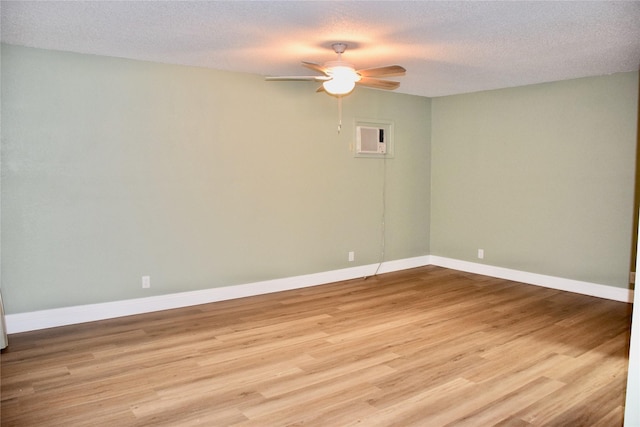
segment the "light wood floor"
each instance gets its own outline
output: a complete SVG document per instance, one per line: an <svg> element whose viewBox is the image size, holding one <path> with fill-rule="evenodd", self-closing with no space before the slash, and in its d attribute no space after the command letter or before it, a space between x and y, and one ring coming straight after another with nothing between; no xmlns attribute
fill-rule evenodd
<svg viewBox="0 0 640 427"><path fill-rule="evenodd" d="M429 266L375 277L182 309L11 335L9 348L1 354L1 417L3 426L159 426L163 425L252 426L310 425L315 426L494 426L622 426L630 326L630 305Z"/></svg>

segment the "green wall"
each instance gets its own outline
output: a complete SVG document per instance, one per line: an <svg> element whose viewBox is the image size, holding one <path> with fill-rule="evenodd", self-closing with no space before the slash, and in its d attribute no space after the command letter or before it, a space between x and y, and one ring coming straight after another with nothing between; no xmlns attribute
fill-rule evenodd
<svg viewBox="0 0 640 427"><path fill-rule="evenodd" d="M363 89L344 99L343 133L337 134L337 99L315 92L316 85L305 82L265 82L261 76L2 45L2 290L7 314L210 288L333 270L378 262L380 253L383 180L386 176L386 261L429 254L430 102L427 98ZM386 160L354 158L350 148L354 138L353 119L358 118L395 120L395 158ZM151 275L152 289L141 289L142 275ZM356 262L348 263L347 252L355 250Z"/></svg>
<svg viewBox="0 0 640 427"><path fill-rule="evenodd" d="M388 92L361 89L344 99L343 133L337 134L337 99L314 92L317 85L305 82L265 82L261 76L2 45L2 175L1 214L2 292L8 314L211 288L334 270L378 262L380 252L383 185L386 181L386 261L430 254L542 274L626 288L631 250L638 97L638 72L431 99ZM395 120L395 157L385 161L353 158L354 118ZM141 290L142 275L151 275L152 289ZM356 251L356 262L348 263L347 252ZM478 248L485 249L485 259L477 259Z"/></svg>
<svg viewBox="0 0 640 427"><path fill-rule="evenodd" d="M611 75L432 99L432 171L431 254L553 276L627 288L632 237L633 205L637 120L638 72ZM479 247L486 251L483 261L476 258Z"/></svg>

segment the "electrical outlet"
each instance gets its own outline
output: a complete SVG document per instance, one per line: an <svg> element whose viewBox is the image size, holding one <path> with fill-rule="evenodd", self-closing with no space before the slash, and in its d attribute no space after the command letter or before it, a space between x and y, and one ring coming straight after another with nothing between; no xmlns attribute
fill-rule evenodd
<svg viewBox="0 0 640 427"><path fill-rule="evenodd" d="M348 260L349 262L353 262L355 259L355 255L354 251L350 251L348 254Z"/></svg>
<svg viewBox="0 0 640 427"><path fill-rule="evenodd" d="M150 276L142 276L142 288L150 288L151 286L150 280Z"/></svg>
<svg viewBox="0 0 640 427"><path fill-rule="evenodd" d="M484 250L482 249L478 249L477 257L480 259L483 259L484 257Z"/></svg>

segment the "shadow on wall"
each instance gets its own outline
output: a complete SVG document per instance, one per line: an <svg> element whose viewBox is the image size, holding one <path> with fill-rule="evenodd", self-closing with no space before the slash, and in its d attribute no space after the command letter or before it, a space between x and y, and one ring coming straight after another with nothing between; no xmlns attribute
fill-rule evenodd
<svg viewBox="0 0 640 427"><path fill-rule="evenodd" d="M639 126L636 132L637 136L636 155L635 185L634 194L634 204L632 237L631 256L630 271L635 273L637 268L636 264L638 240L638 229L640 206L640 126L640 87L639 85L638 108L638 124ZM632 280L630 277L631 289L635 289L635 276Z"/></svg>
<svg viewBox="0 0 640 427"><path fill-rule="evenodd" d="M8 343L5 320L4 311L2 300L1 291L0 292L0 349L3 349L7 347Z"/></svg>

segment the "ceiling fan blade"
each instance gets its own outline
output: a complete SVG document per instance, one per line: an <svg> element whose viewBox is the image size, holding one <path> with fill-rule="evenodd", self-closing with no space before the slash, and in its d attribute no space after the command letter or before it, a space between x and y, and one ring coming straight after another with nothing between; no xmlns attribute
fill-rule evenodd
<svg viewBox="0 0 640 427"><path fill-rule="evenodd" d="M407 70L403 67L398 65L392 65L388 66L358 70L357 73L364 77L387 76L400 76L405 74Z"/></svg>
<svg viewBox="0 0 640 427"><path fill-rule="evenodd" d="M325 81L331 79L326 76L267 76L264 80L271 81Z"/></svg>
<svg viewBox="0 0 640 427"><path fill-rule="evenodd" d="M356 84L363 86L387 90L392 90L397 89L401 84L398 82L367 77L363 77Z"/></svg>
<svg viewBox="0 0 640 427"><path fill-rule="evenodd" d="M302 61L302 65L307 68L317 71L321 73L326 74L327 68L319 64L310 62Z"/></svg>
<svg viewBox="0 0 640 427"><path fill-rule="evenodd" d="M322 84L316 91L316 93L325 92L324 86Z"/></svg>

